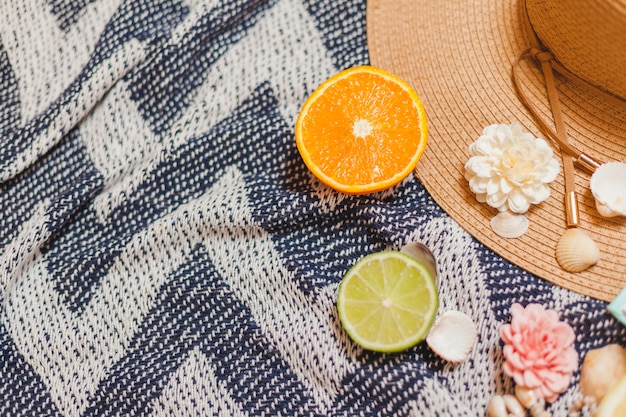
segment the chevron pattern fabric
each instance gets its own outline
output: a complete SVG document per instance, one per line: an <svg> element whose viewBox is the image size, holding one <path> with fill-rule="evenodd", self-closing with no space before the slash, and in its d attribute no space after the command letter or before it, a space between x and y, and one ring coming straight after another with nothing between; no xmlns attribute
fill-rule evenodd
<svg viewBox="0 0 626 417"><path fill-rule="evenodd" d="M1 0L0 5L0 355L0 416L482 416L490 395L512 391L512 381L503 374L499 325L508 320L511 303L539 302L558 311L577 333L576 347L581 358L588 349L625 340L626 332L606 311L606 304L554 287L507 263L479 244L441 210L415 178L409 178L391 190L367 196L343 196L320 185L307 171L294 145L293 126L301 104L317 85L341 69L368 62L365 28L365 0ZM335 304L336 291L343 274L361 257L374 251L398 248L415 239L431 246L439 260L441 310L460 309L475 319L481 335L468 362L453 366L436 357L424 344L391 356L364 351L351 342L339 324ZM578 392L576 383L550 407L555 416L564 416Z"/></svg>

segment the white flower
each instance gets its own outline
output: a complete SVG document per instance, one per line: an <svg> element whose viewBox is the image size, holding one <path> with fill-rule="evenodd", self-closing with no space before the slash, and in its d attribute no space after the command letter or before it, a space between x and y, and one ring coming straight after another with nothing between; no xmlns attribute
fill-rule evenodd
<svg viewBox="0 0 626 417"><path fill-rule="evenodd" d="M549 183L555 179L560 170L559 162L553 158L553 152L546 141L524 131L519 124L515 123L510 125L496 124L486 127L481 135L469 148L470 158L465 165L465 177L478 200L502 211L510 210L516 213L525 213L532 204L537 204L547 199L550 194Z"/></svg>
<svg viewBox="0 0 626 417"><path fill-rule="evenodd" d="M590 183L591 191L595 198L598 212L605 217L626 216L626 163L616 162L610 162L601 165L594 173L591 178Z"/></svg>

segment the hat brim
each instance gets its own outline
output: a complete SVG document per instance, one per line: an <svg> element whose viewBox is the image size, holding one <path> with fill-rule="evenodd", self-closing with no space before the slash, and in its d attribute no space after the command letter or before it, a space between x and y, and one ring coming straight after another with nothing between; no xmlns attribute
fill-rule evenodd
<svg viewBox="0 0 626 417"><path fill-rule="evenodd" d="M371 64L401 76L414 87L424 104L429 123L429 144L416 169L416 175L434 199L447 213L480 242L504 258L533 274L559 286L602 300L611 300L626 284L626 218L604 218L596 211L594 199L589 189L589 173L576 169L576 190L579 195L581 227L598 243L602 257L597 264L580 273L569 273L561 268L555 258L556 243L566 229L564 203L564 179L562 174L551 185L551 196L547 201L532 207L526 214L530 223L529 231L517 239L501 238L490 229L489 221L498 211L477 201L464 176L464 166L469 157L468 148L489 124L517 122L536 136L546 138L539 130L517 95L511 79L511 66L520 50L530 45L530 36L522 28L519 1L463 0L451 2L435 2L431 0L367 0L367 37ZM571 143L602 161L626 161L626 107L608 103L592 91L561 81L559 86L562 105ZM523 87L545 120L551 120L542 75L532 64L524 68ZM554 146L558 160L562 153Z"/></svg>

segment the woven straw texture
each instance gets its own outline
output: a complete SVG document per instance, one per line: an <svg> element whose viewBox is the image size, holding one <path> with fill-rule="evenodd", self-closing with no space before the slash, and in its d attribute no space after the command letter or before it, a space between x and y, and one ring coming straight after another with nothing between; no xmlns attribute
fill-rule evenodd
<svg viewBox="0 0 626 417"><path fill-rule="evenodd" d="M222 417L273 416L481 416L492 393L512 393L514 382L503 374L499 325L510 321L511 304L537 302L554 309L577 332L575 347L581 359L589 349L626 340L626 329L605 312L606 303L552 285L515 266L483 246L444 213L414 176L382 194L349 197L329 190L311 177L297 151L294 138L295 117L309 94L325 79L345 68L369 63L366 33L366 3L361 0L22 0L0 1L0 209L0 416L22 417L135 416ZM436 254L440 271L440 311L462 310L476 322L480 335L468 361L453 367L438 358L423 344L393 356L365 352L349 340L339 323L335 306L337 288L344 273L361 257L377 250L396 249L413 240L423 240ZM572 386L549 409L556 416L564 416L579 392L576 373Z"/></svg>
<svg viewBox="0 0 626 417"><path fill-rule="evenodd" d="M504 257L534 274L566 288L604 300L611 300L626 284L626 221L623 217L608 219L601 217L595 208L595 201L589 189L589 174L581 170L576 173L576 191L580 194L581 228L589 232L600 248L601 260L597 265L580 273L568 273L559 266L555 258L556 243L566 228L564 204L564 181L562 173L551 186L551 198L532 208L526 213L531 225L529 231L517 240L498 237L490 228L489 220L498 212L485 204L478 203L464 176L464 164L469 159L468 146L480 136L484 127L493 124L518 122L537 137L545 137L537 128L518 97L511 80L511 67L520 50L530 45L530 37L522 25L519 2L467 1L438 5L428 2L371 0L368 4L368 39L372 64L395 73L410 81L424 102L429 119L429 145L416 170L417 175L437 202L472 235ZM606 101L602 96L560 81L561 102L571 144L603 161L626 161L626 102ZM535 104L544 120L551 122L552 117L548 104L542 75L534 65L524 65L522 82L524 90ZM559 151L555 146L555 153L560 160Z"/></svg>
<svg viewBox="0 0 626 417"><path fill-rule="evenodd" d="M626 4L626 0L574 0L565 2L550 0L526 0L528 15L534 29L539 35L542 42L564 66L571 71L597 86L601 86L605 90L626 99L626 64Z"/></svg>

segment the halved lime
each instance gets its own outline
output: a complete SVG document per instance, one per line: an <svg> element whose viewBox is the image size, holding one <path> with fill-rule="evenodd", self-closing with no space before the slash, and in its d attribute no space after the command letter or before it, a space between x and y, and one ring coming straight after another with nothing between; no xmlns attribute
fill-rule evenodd
<svg viewBox="0 0 626 417"><path fill-rule="evenodd" d="M428 272L428 268L413 258L398 251L384 251L371 254L362 258L346 273L339 287L337 305L340 320L347 333L356 343L369 350L381 352L397 352L414 346L425 338L434 320L438 307L438 295L434 277Z"/></svg>

